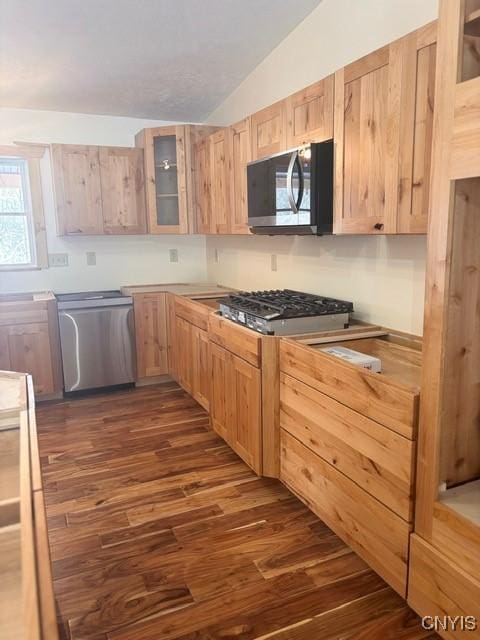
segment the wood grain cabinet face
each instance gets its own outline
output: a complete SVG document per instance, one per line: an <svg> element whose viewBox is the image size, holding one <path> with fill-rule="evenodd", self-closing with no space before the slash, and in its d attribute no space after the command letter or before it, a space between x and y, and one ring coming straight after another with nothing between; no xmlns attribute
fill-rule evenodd
<svg viewBox="0 0 480 640"><path fill-rule="evenodd" d="M137 359L137 378L142 378L168 374L167 334L166 293L156 293L154 294L134 294L134 305L135 327Z"/></svg>
<svg viewBox="0 0 480 640"><path fill-rule="evenodd" d="M209 136L210 158L211 194L212 220L211 231L216 234L226 234L230 232L230 190L229 186L230 178L230 147L229 142L228 129L224 129Z"/></svg>
<svg viewBox="0 0 480 640"><path fill-rule="evenodd" d="M232 222L231 232L235 234L249 234L248 219L247 182L247 164L251 159L251 135L250 118L247 118L229 128L230 138L231 158L230 175Z"/></svg>
<svg viewBox="0 0 480 640"><path fill-rule="evenodd" d="M105 234L141 234L146 232L145 186L144 182L143 153L142 149L135 148L109 147L101 147L99 152L103 215L103 228Z"/></svg>
<svg viewBox="0 0 480 640"><path fill-rule="evenodd" d="M335 233L358 234L426 233L432 124L433 120L433 89L435 66L435 48L436 32L432 25L427 26L380 49L336 72L335 77L335 113L334 136L336 143L335 184Z"/></svg>
<svg viewBox="0 0 480 640"><path fill-rule="evenodd" d="M333 138L334 79L334 75L331 75L322 80L290 96L286 100L287 147L292 148L312 142L319 142Z"/></svg>
<svg viewBox="0 0 480 640"><path fill-rule="evenodd" d="M173 379L178 380L178 351L176 333L175 294L167 293L165 298L166 302L167 336L168 369L168 373Z"/></svg>
<svg viewBox="0 0 480 640"><path fill-rule="evenodd" d="M94 235L103 234L103 217L101 183L100 172L99 147L95 146L69 145L51 145L51 152L56 203L58 235Z"/></svg>
<svg viewBox="0 0 480 640"><path fill-rule="evenodd" d="M209 342L207 332L193 325L190 326L191 333L192 355L191 359L192 373L192 393L194 398L205 410L209 411L209 397L210 393L209 374Z"/></svg>
<svg viewBox="0 0 480 640"><path fill-rule="evenodd" d="M192 394L193 369L192 362L192 331L193 325L177 315L176 318L176 331L177 355L177 369L178 381L187 393Z"/></svg>
<svg viewBox="0 0 480 640"><path fill-rule="evenodd" d="M194 161L195 204L195 227L197 232L203 234L207 234L212 232L212 214L211 191L210 160L210 151L207 138L196 143L193 153Z"/></svg>
<svg viewBox="0 0 480 640"><path fill-rule="evenodd" d="M26 372L32 375L35 391L38 395L53 393L55 389L54 376L51 354L51 347L48 322L42 323L22 324L7 326L0 326L0 369L22 372Z"/></svg>
<svg viewBox="0 0 480 640"><path fill-rule="evenodd" d="M251 116L252 152L252 160L272 155L286 150L286 105L284 100L267 107L256 113Z"/></svg>
<svg viewBox="0 0 480 640"><path fill-rule="evenodd" d="M213 428L256 473L260 474L262 470L261 417L261 374L259 369L253 366L214 343L210 343L210 365L211 377L210 406Z"/></svg>
<svg viewBox="0 0 480 640"><path fill-rule="evenodd" d="M186 161L186 126L176 126L145 129L136 135L136 145L143 148L144 154L147 210L148 218L148 232L155 234L183 234L189 232L188 215Z"/></svg>

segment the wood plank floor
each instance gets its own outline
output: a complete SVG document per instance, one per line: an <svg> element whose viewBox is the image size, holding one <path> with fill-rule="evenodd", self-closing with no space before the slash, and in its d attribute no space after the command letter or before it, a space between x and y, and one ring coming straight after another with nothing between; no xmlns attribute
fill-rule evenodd
<svg viewBox="0 0 480 640"><path fill-rule="evenodd" d="M210 429L207 414L174 383L38 406L39 438L58 613L62 637L74 640L195 640L268 638L273 640L360 639L371 640L432 638L401 599L334 534L277 481L258 478Z"/></svg>

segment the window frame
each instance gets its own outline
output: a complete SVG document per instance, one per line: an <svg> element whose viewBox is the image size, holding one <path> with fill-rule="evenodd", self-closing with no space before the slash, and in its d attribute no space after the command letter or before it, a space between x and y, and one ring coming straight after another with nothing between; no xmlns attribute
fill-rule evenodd
<svg viewBox="0 0 480 640"><path fill-rule="evenodd" d="M10 146L0 145L0 157L20 158L26 161L28 173L28 183L31 208L31 219L29 223L31 227L32 252L36 261L27 265L0 265L0 272L11 271L26 271L43 269L48 267L48 258L45 223L40 166L41 158L45 155L46 145L31 144L33 145L14 145Z"/></svg>

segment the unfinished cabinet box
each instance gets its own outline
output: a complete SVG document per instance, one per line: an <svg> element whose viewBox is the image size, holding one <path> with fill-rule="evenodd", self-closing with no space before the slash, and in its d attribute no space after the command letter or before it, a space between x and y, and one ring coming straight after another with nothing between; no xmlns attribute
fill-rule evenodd
<svg viewBox="0 0 480 640"><path fill-rule="evenodd" d="M286 150L286 104L284 99L259 111L251 116L251 130L252 160L254 160L272 155Z"/></svg>
<svg viewBox="0 0 480 640"><path fill-rule="evenodd" d="M230 170L231 210L231 232L235 234L249 234L248 219L247 178L247 163L252 159L251 152L251 136L250 117L245 119L229 128L231 157Z"/></svg>
<svg viewBox="0 0 480 640"><path fill-rule="evenodd" d="M141 149L118 147L107 147L72 145L51 145L51 151L57 215L57 234L63 235L142 234L146 232L146 221L143 164L143 154Z"/></svg>
<svg viewBox="0 0 480 640"><path fill-rule="evenodd" d="M319 142L333 138L334 81L334 75L331 75L286 98L286 124L287 148L298 147L313 142Z"/></svg>
<svg viewBox="0 0 480 640"><path fill-rule="evenodd" d="M147 294L133 294L134 307L137 368L137 378L141 379L149 377L163 375L168 373L167 332L167 326L166 293L151 293Z"/></svg>
<svg viewBox="0 0 480 640"><path fill-rule="evenodd" d="M335 77L335 113L334 136L336 144L334 225L336 233L365 234L426 233L433 113L433 98L435 59L436 24L432 23L374 52L336 72Z"/></svg>

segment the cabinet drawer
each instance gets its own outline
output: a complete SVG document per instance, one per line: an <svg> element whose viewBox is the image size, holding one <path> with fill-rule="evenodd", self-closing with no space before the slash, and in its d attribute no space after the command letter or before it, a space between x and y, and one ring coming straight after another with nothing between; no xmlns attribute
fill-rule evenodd
<svg viewBox="0 0 480 640"><path fill-rule="evenodd" d="M480 619L480 581L462 570L436 549L415 534L411 536L410 570L409 575L408 604L420 615L432 617L438 616L443 620L444 616L465 616L476 617L477 627L476 631L463 631L459 625L455 631L450 627L449 631L443 635L448 638L480 638L478 626Z"/></svg>
<svg viewBox="0 0 480 640"><path fill-rule="evenodd" d="M209 339L213 342L237 355L256 367L261 367L261 337L258 333L240 326L214 313L209 315Z"/></svg>
<svg viewBox="0 0 480 640"><path fill-rule="evenodd" d="M280 421L281 427L356 483L366 491L407 521L412 520L413 514L412 492L413 486L414 443L299 381L285 374L281 374L280 399Z"/></svg>
<svg viewBox="0 0 480 640"><path fill-rule="evenodd" d="M280 367L281 371L299 380L360 413L386 426L409 439L414 439L418 420L418 391L384 376L345 362L311 347L302 345L288 339L282 339L280 346Z"/></svg>
<svg viewBox="0 0 480 640"><path fill-rule="evenodd" d="M406 590L408 546L410 525L367 493L356 484L319 457L285 430L281 428L281 480L380 575L401 595L405 598Z"/></svg>
<svg viewBox="0 0 480 640"><path fill-rule="evenodd" d="M208 317L210 312L206 306L198 303L188 298L177 296L175 298L175 314L201 329L208 331Z"/></svg>

